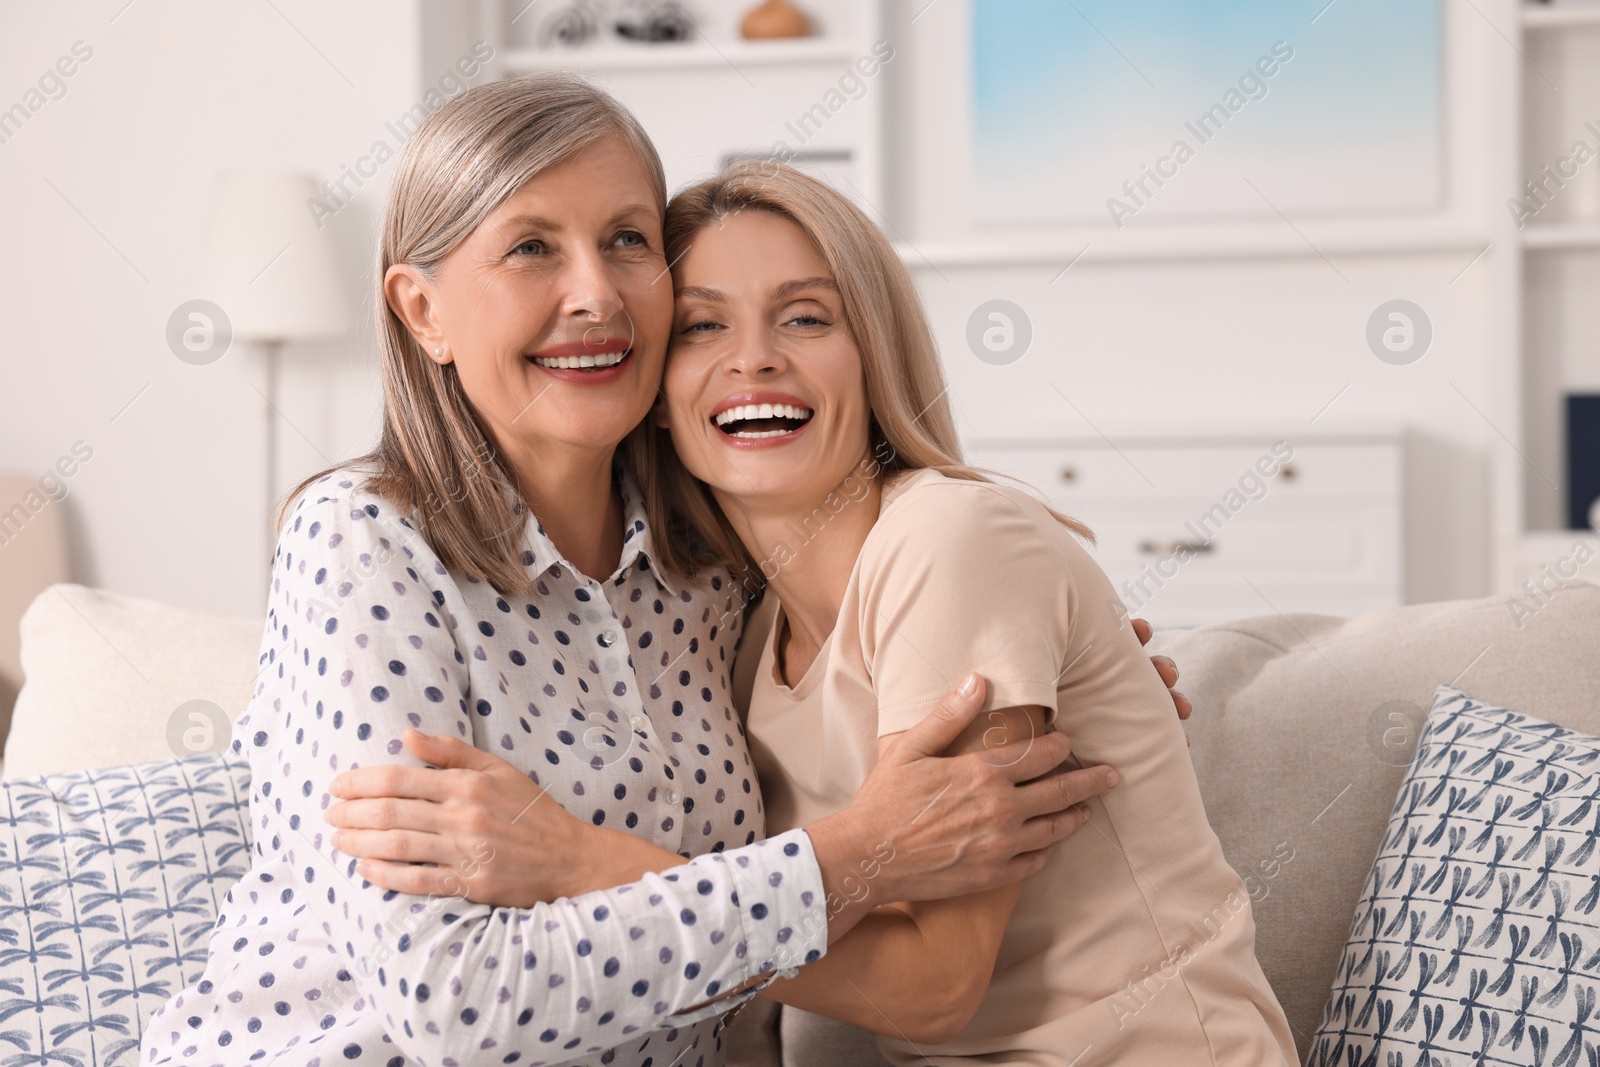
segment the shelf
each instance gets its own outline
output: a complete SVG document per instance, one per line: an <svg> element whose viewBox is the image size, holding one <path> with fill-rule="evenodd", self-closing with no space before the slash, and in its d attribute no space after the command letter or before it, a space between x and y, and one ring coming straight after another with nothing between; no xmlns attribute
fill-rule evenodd
<svg viewBox="0 0 1600 1067"><path fill-rule="evenodd" d="M1522 539L1522 545L1533 558L1553 558L1563 554L1579 541L1586 541L1600 551L1600 535L1592 530L1546 530L1525 530Z"/></svg>
<svg viewBox="0 0 1600 1067"><path fill-rule="evenodd" d="M1544 4L1530 5L1522 7L1522 20L1525 27L1531 30L1577 27L1600 28L1600 4L1590 6L1552 7Z"/></svg>
<svg viewBox="0 0 1600 1067"><path fill-rule="evenodd" d="M1600 583L1600 536L1593 531L1569 530L1538 530L1525 532L1518 541L1515 564L1520 580L1515 591L1525 592L1522 581L1532 580L1536 587L1573 579ZM1577 547L1581 543L1587 546L1587 554Z"/></svg>
<svg viewBox="0 0 1600 1067"><path fill-rule="evenodd" d="M1404 442L1408 432L1404 424L1378 419L1334 421L1309 426L1296 426L1286 422L1261 419L1230 419L1225 422L1197 417L1181 421L1165 421L1158 427L1139 421L1097 421L1092 430L1069 432L1056 430L1005 435L984 434L966 441L968 447L992 450L1131 447L1185 447L1195 445L1256 447L1263 441L1289 440L1297 447L1319 444L1356 445L1398 445Z"/></svg>
<svg viewBox="0 0 1600 1067"><path fill-rule="evenodd" d="M1600 224L1565 223L1557 224L1529 225L1522 233L1523 246L1530 249L1560 250L1565 249L1600 249Z"/></svg>
<svg viewBox="0 0 1600 1067"><path fill-rule="evenodd" d="M1484 251L1491 243L1487 228L1469 223L1433 220L1399 220L1351 222L1307 222L1292 230L1280 222L1221 226L1175 226L1119 231L1105 229L1051 232L1046 240L1039 237L983 237L969 241L897 242L895 248L909 268L1034 266L1052 264L1064 267L1082 252L1076 267L1106 262L1227 258L1314 258L1337 255L1455 252L1471 257Z"/></svg>
<svg viewBox="0 0 1600 1067"><path fill-rule="evenodd" d="M792 65L847 65L857 57L847 44L832 38L810 38L764 41L728 40L718 42L705 39L684 42L649 44L612 43L574 48L509 48L502 57L502 66L508 70L525 71L556 69L578 69L590 71L618 71L730 67L735 68Z"/></svg>

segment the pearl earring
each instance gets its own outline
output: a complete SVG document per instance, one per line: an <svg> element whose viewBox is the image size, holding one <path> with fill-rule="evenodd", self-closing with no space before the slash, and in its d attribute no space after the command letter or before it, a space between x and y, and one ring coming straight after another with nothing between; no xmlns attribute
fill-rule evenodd
<svg viewBox="0 0 1600 1067"><path fill-rule="evenodd" d="M434 348L434 355L438 356L442 355L443 350L442 345Z"/></svg>

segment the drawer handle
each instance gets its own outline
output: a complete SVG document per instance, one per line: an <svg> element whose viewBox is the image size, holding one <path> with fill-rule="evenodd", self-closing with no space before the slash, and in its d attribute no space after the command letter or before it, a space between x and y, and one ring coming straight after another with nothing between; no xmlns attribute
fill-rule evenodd
<svg viewBox="0 0 1600 1067"><path fill-rule="evenodd" d="M1059 471L1059 477L1062 482L1069 483L1074 483L1077 479L1077 471L1075 467L1065 466Z"/></svg>
<svg viewBox="0 0 1600 1067"><path fill-rule="evenodd" d="M1145 541L1140 544L1139 549L1141 553L1152 555L1171 556L1185 550L1192 554L1201 554L1213 552L1213 544L1209 542L1163 541Z"/></svg>
<svg viewBox="0 0 1600 1067"><path fill-rule="evenodd" d="M1278 476L1285 481L1294 481L1298 476L1298 471L1296 467L1291 464L1285 464L1279 471Z"/></svg>

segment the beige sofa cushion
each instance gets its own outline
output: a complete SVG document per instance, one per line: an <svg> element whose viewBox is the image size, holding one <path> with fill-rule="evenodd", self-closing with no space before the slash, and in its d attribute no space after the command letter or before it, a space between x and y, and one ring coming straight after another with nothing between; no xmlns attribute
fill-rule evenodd
<svg viewBox="0 0 1600 1067"><path fill-rule="evenodd" d="M190 755L227 742L226 726L242 711L254 688L263 621L171 607L152 601L71 584L51 586L33 600L21 622L23 686L17 698L2 770L6 780ZM215 705L226 721L206 723L204 704Z"/></svg>
<svg viewBox="0 0 1600 1067"><path fill-rule="evenodd" d="M1452 682L1474 697L1590 733L1600 733L1600 587L1577 582L1546 600L1510 597L1409 606L1348 619L1320 616L1270 616L1157 635L1151 649L1174 657L1182 673L1179 686L1196 704L1193 756L1211 824L1255 900L1258 957L1291 1023L1303 1058L1315 1034L1364 880L1368 875L1432 693L1441 682ZM883 1062L864 1032L784 1007L778 1025L785 1067L825 1063L846 1067L879 1067Z"/></svg>

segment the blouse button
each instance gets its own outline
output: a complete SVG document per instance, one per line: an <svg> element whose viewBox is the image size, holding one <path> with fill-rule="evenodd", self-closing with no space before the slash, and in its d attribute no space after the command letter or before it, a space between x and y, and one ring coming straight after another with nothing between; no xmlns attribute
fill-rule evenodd
<svg viewBox="0 0 1600 1067"><path fill-rule="evenodd" d="M601 633L598 637L598 643L603 647L612 647L618 641L618 633L614 630L608 630Z"/></svg>
<svg viewBox="0 0 1600 1067"><path fill-rule="evenodd" d="M630 722L633 728L637 730L642 730L645 725L645 721L642 716L635 715L631 718Z"/></svg>
<svg viewBox="0 0 1600 1067"><path fill-rule="evenodd" d="M669 805L676 805L678 802L678 792L674 789L669 789L666 794L666 800Z"/></svg>

